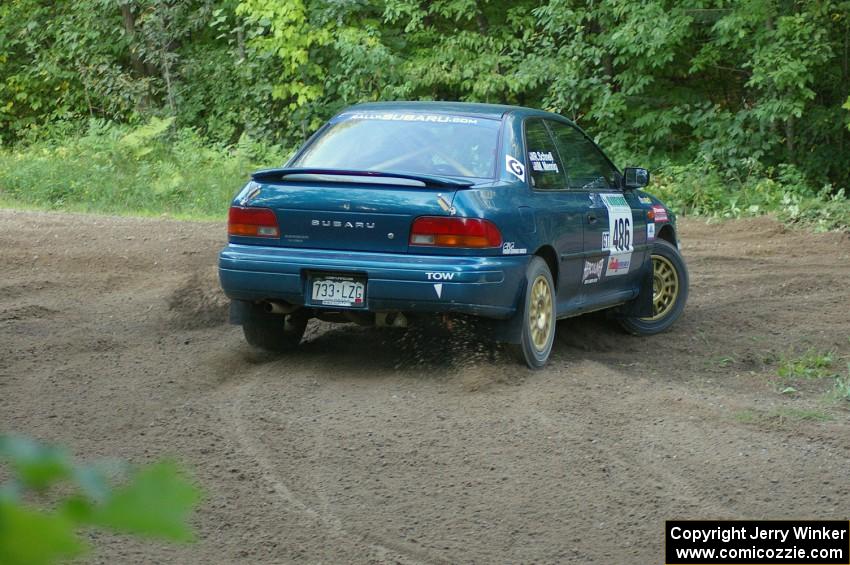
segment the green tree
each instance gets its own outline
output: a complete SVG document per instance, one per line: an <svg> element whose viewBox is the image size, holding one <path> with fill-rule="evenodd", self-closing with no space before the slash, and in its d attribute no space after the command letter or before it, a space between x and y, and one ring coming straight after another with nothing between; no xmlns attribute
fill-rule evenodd
<svg viewBox="0 0 850 565"><path fill-rule="evenodd" d="M844 107L850 88L850 0L699 0L685 4L671 0L589 2L585 0L514 1L474 0L156 0L10 0L0 5L0 141L12 143L66 134L90 117L135 125L156 117L174 117L173 128L189 128L216 142L235 143L245 134L289 147L301 142L332 114L352 102L391 99L435 99L511 103L540 107L567 114L598 138L620 163L629 160L655 166L692 163L735 183L754 175L779 180L779 171L795 170L814 194L825 186L832 195L850 186L850 136Z"/></svg>

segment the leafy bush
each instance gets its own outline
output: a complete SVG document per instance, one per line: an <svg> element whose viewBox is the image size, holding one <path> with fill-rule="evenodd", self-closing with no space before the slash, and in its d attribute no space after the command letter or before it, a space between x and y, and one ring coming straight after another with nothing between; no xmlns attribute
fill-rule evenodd
<svg viewBox="0 0 850 565"><path fill-rule="evenodd" d="M818 190L811 186L803 174L793 165L782 164L775 168L764 169L754 158L738 168L739 174L723 174L711 164L699 163L684 165L662 165L654 175L654 179L648 190L661 198L678 213L719 218L737 218L773 214L783 222L802 224L817 231L836 230L850 230L850 202L842 189L833 193L830 185Z"/></svg>
<svg viewBox="0 0 850 565"><path fill-rule="evenodd" d="M199 217L224 217L230 198L244 184L251 170L282 163L285 153L281 148L256 142L244 135L233 145L207 142L193 129L173 130L173 119L152 118L148 123L134 128L93 119L79 136L70 125L66 134L53 140L39 141L7 151L0 151L0 199L13 203L66 210L153 214L166 213Z"/></svg>
<svg viewBox="0 0 850 565"><path fill-rule="evenodd" d="M7 565L43 565L83 554L88 548L77 536L77 530L86 527L100 527L115 531L178 541L192 540L192 532L186 523L187 517L199 500L201 492L188 481L174 462L162 462L135 469L114 461L91 465L77 465L64 450L43 445L22 437L0 436L0 461L7 461L14 477L0 487L0 563ZM115 487L110 479L117 476L127 479ZM59 491L61 495L51 497L51 489Z"/></svg>

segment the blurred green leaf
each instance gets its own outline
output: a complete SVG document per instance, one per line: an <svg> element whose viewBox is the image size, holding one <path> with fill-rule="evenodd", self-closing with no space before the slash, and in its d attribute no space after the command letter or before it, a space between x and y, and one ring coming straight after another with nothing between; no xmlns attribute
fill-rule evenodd
<svg viewBox="0 0 850 565"><path fill-rule="evenodd" d="M139 468L129 473L127 464L111 460L84 466L73 464L66 452L19 436L0 436L0 460L7 460L14 475L0 487L0 565L36 565L53 563L83 553L87 547L75 537L78 527L95 525L122 532L179 541L192 540L192 532L187 523L190 513L200 499L200 490L190 482L174 462L166 461ZM27 490L38 492L37 507L31 509ZM115 488L110 484L109 475L124 477L121 486Z"/></svg>
<svg viewBox="0 0 850 565"><path fill-rule="evenodd" d="M109 485L103 472L96 467L90 466L88 467L79 467L73 470L73 478L83 493L90 499L98 503L104 502L108 498L110 491Z"/></svg>
<svg viewBox="0 0 850 565"><path fill-rule="evenodd" d="M71 467L66 453L59 449L42 445L26 438L15 436L1 436L0 441L0 459L8 460L22 482L27 486L40 491L45 490L51 483L69 476L71 472Z"/></svg>
<svg viewBox="0 0 850 565"><path fill-rule="evenodd" d="M85 546L75 537L74 524L63 515L29 510L8 502L0 501L0 562L4 565L45 565L53 563L58 560L70 558L80 554L85 550Z"/></svg>
<svg viewBox="0 0 850 565"><path fill-rule="evenodd" d="M116 530L183 541L191 540L193 536L186 522L189 514L200 499L200 491L185 478L173 462L164 462L142 468L131 478L128 484L115 490L107 502L103 505L94 508L89 519L91 523L112 528Z"/></svg>

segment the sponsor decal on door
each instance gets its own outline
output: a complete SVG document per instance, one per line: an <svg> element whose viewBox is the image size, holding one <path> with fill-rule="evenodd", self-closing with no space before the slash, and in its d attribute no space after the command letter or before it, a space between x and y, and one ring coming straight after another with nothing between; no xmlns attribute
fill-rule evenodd
<svg viewBox="0 0 850 565"><path fill-rule="evenodd" d="M585 260L582 280L583 284L590 284L597 283L602 278L602 274L605 263L605 258L600 258L597 260Z"/></svg>
<svg viewBox="0 0 850 565"><path fill-rule="evenodd" d="M629 272L631 257L631 253L626 254L621 254L609 256L607 265L606 276L611 276L627 274Z"/></svg>

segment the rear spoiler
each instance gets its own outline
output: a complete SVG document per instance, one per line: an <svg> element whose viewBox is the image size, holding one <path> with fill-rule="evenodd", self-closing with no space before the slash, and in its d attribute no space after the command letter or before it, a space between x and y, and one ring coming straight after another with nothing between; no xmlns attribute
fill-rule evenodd
<svg viewBox="0 0 850 565"><path fill-rule="evenodd" d="M357 170L330 169L312 168L275 168L256 171L251 176L252 180L259 182L327 182L350 183L387 184L406 186L454 188L458 189L469 187L475 183L471 180L462 180L450 177L403 172Z"/></svg>

